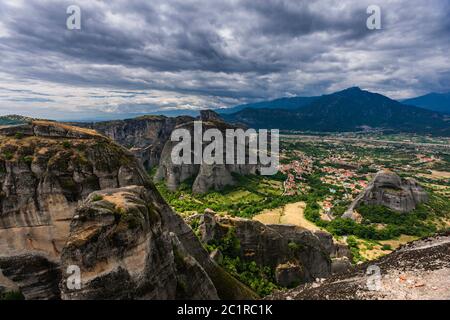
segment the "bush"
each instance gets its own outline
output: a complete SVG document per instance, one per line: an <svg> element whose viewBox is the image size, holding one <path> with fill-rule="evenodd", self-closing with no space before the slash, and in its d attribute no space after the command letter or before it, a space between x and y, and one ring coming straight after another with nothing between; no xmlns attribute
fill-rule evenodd
<svg viewBox="0 0 450 320"><path fill-rule="evenodd" d="M93 203L94 202L97 202L103 200L103 196L102 196L98 194L94 194L92 198Z"/></svg>
<svg viewBox="0 0 450 320"><path fill-rule="evenodd" d="M72 146L71 142L66 140L64 142L63 140L62 146L66 149L70 149Z"/></svg>
<svg viewBox="0 0 450 320"><path fill-rule="evenodd" d="M3 155L6 160L12 160L14 156L14 154L13 153L9 151L5 151Z"/></svg>
<svg viewBox="0 0 450 320"><path fill-rule="evenodd" d="M9 291L11 292L6 292L2 294L0 294L0 300L25 300L25 298L21 292L17 291Z"/></svg>
<svg viewBox="0 0 450 320"><path fill-rule="evenodd" d="M34 159L34 157L32 156L27 156L23 157L23 161L28 165L31 165Z"/></svg>
<svg viewBox="0 0 450 320"><path fill-rule="evenodd" d="M260 296L265 296L270 294L276 289L278 289L278 287L275 283L273 271L268 267L262 267L257 265L254 261L250 262L245 262L241 261L239 257L233 258L228 257L224 257L222 265L229 273L240 281L248 286L253 290Z"/></svg>

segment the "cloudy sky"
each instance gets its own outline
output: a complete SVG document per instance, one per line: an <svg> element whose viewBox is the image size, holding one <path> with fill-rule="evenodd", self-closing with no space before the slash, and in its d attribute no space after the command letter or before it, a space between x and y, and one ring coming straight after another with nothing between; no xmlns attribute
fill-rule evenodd
<svg viewBox="0 0 450 320"><path fill-rule="evenodd" d="M123 1L65 0L0 0L0 114L14 113L58 119L87 119L111 117L118 118L135 114L167 110L217 108L285 96L325 94L353 86L385 94L393 98L404 98L431 92L450 92L450 0L361 0L357 1L329 0L313 1L289 0L129 0ZM382 15L382 30L368 30L366 26L367 8L371 4L380 5ZM68 5L78 5L81 9L81 30L68 30L66 26Z"/></svg>

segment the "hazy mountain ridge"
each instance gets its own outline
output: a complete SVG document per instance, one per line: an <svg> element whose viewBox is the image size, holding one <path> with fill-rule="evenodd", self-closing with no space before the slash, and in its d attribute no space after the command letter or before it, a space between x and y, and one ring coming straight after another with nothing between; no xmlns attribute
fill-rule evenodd
<svg viewBox="0 0 450 320"><path fill-rule="evenodd" d="M421 96L413 98L402 100L401 102L408 105L411 105L427 109L444 113L450 114L450 92L446 93L431 93Z"/></svg>
<svg viewBox="0 0 450 320"><path fill-rule="evenodd" d="M298 97L287 97L266 101L262 101L258 102L239 105L228 109L216 110L221 114L229 114L237 112L248 108L259 109L283 109L290 110L300 108L307 105L311 103L315 100L319 98L318 96L308 97L296 96Z"/></svg>
<svg viewBox="0 0 450 320"><path fill-rule="evenodd" d="M417 107L405 105L382 95L362 90L356 86L342 91L327 95L321 96L308 105L294 110L270 109L247 109L231 114L222 116L228 121L244 123L249 126L259 128L277 128L283 130L296 130L305 131L328 132L360 131L366 129L378 129L390 131L443 135L450 135L450 125L443 114Z"/></svg>

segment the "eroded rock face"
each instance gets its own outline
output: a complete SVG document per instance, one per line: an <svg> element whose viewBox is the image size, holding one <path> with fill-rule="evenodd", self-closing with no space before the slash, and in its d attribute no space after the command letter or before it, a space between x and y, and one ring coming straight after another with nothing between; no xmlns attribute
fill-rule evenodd
<svg viewBox="0 0 450 320"><path fill-rule="evenodd" d="M284 264L281 264L276 267L275 272L275 277L277 284L283 287L287 288L294 287L300 284L305 282L305 276L303 268L299 263L288 263Z"/></svg>
<svg viewBox="0 0 450 320"><path fill-rule="evenodd" d="M192 297L201 298L214 297L209 284L200 269L208 274L220 299L245 299L257 297L254 293L228 274L213 261L189 227L165 202L151 182L143 167L129 151L94 131L52 122L34 121L26 125L0 129L0 182L2 190L0 202L0 269L7 278L15 283L28 299L51 299L60 297L58 286L61 275L67 272L61 265L61 251L67 252L64 261L81 261L83 266L91 271L92 278L110 281L113 289L115 279L122 281L129 277L122 287L115 287L118 291L108 291L107 287L101 296L99 287L91 282L85 297L108 297L123 298L129 297L146 298L169 296L181 297L183 293ZM77 241L86 237L88 247L65 247L70 231L70 224L78 205L94 191L111 188L120 188L133 185L143 187L149 195L146 211L160 223L150 224L154 220L130 219L131 224L117 223L117 215L110 214L100 215L96 210L87 233L76 233L86 227L78 218L74 220L74 231L78 236ZM120 262L124 267L126 262L134 266L129 269L122 267L117 273L111 272L102 279L102 263L110 258ZM108 228L115 231L115 239L122 245L104 241L95 242L89 235L89 230L95 230L107 240L107 235L101 232ZM152 266L164 275L165 266L176 269L184 278L174 278L169 274L158 279L159 275L144 273L150 270L142 266ZM135 221L144 226L136 238L126 227L133 229ZM147 291L146 284L167 284L168 288ZM146 240L158 242L158 247L149 249ZM175 257L176 250L184 263L177 265ZM146 274L150 279L138 281L138 274ZM141 257L146 257L146 252L152 254L144 263ZM141 288L140 292L132 291L131 285ZM69 255L78 253L83 252L82 257ZM193 286L206 290L193 291ZM182 286L184 291L177 290L176 286ZM79 298L67 294L65 298ZM141 206L146 201L140 199ZM149 212L158 212L154 216ZM167 262L165 253L169 253ZM147 263L150 258L152 265Z"/></svg>
<svg viewBox="0 0 450 320"><path fill-rule="evenodd" d="M172 131L178 125L193 120L193 118L186 116L175 117L173 118L162 116L143 116L132 119L108 121L93 123L77 123L73 125L87 127L93 129L106 136L128 149L140 160L146 169L150 169L158 165L164 145L169 139Z"/></svg>
<svg viewBox="0 0 450 320"><path fill-rule="evenodd" d="M44 254L53 259L57 259L68 234L70 220L79 201L95 190L136 184L140 185L151 184L146 175L128 151L112 143L106 138L95 133L57 124L44 124L37 122L23 128L15 127L16 133L25 134L19 137L3 137L0 141L0 176L1 192L0 215L0 236L3 240L0 245L2 255L22 254L32 251Z"/></svg>
<svg viewBox="0 0 450 320"><path fill-rule="evenodd" d="M202 241L206 243L218 242L232 232L239 241L239 257L243 260L248 262L253 261L262 266L268 266L275 270L278 266L287 264L296 266L302 270L302 276L297 278L301 283L330 275L331 271L331 261L330 254L317 236L311 232L292 225L265 225L257 221L240 218L228 217L221 217L217 215L203 214L199 228ZM293 272L286 272L286 276L280 273L280 279L291 279L290 274Z"/></svg>
<svg viewBox="0 0 450 320"><path fill-rule="evenodd" d="M376 260L359 265L350 271L334 275L321 282L304 284L294 289L276 292L266 299L284 300L303 299L318 300L404 300L445 300L450 299L450 234L446 233L406 244L393 252ZM370 271L375 265L380 272L377 282L373 281L374 272Z"/></svg>
<svg viewBox="0 0 450 320"><path fill-rule="evenodd" d="M259 171L259 165L243 164L207 164L203 162L200 164L195 164L193 160L190 164L174 164L171 156L173 148L179 143L168 140L162 151L160 163L158 170L155 176L156 181L164 180L168 188L173 191L177 189L182 182L188 179L193 179L192 189L194 193L204 193L210 190L220 190L227 186L232 185L236 182L232 174L237 173L242 175L255 174ZM219 129L223 136L226 137L226 129L235 129L237 128L222 121L218 115L212 110L201 111L201 118L203 131L210 129ZM183 124L176 127L176 129L185 129L194 137L194 125L192 121ZM194 160L194 148L192 147L192 152L190 156ZM209 143L203 143L202 150L206 147ZM226 156L226 152L223 156L223 160L225 163Z"/></svg>
<svg viewBox="0 0 450 320"><path fill-rule="evenodd" d="M389 171L380 171L365 190L355 199L343 216L345 218L357 219L357 215L354 211L362 204L371 205L381 205L396 211L405 213L414 210L419 203L428 201L428 196L425 190L413 179L402 179L394 173Z"/></svg>
<svg viewBox="0 0 450 320"><path fill-rule="evenodd" d="M3 276L14 284L16 290L21 292L27 300L50 300L59 299L60 296L58 286L61 276L60 268L58 263L51 261L48 256L35 253L26 253L28 254L17 255L10 257L0 256L0 264Z"/></svg>
<svg viewBox="0 0 450 320"><path fill-rule="evenodd" d="M202 110L198 119L187 116L183 116L172 118L161 116L145 116L132 119L91 123L77 123L73 125L93 129L115 141L119 144L129 149L142 163L147 170L158 165L158 170L155 176L156 181L164 180L170 190L176 190L181 183L189 179L194 179L192 188L195 193L203 193L211 189L220 190L227 186L236 183L231 173L248 174L255 174L259 168L255 165L222 165L190 164L174 165L171 158L171 153L177 142L170 141L171 132L176 129L186 129L193 133L193 121L201 119L204 130L214 128L219 129L224 133L227 128L234 129L235 127L225 123L218 114L211 110Z"/></svg>
<svg viewBox="0 0 450 320"><path fill-rule="evenodd" d="M160 213L154 205L149 192L143 187L134 186L118 189L111 189L93 193L77 210L71 225L70 235L62 253L62 266L64 271L70 265L80 266L81 272L81 290L69 290L64 279L61 285L63 299L218 299L217 291L208 275L198 262L186 250L175 234L170 232L164 227Z"/></svg>
<svg viewBox="0 0 450 320"><path fill-rule="evenodd" d="M25 125L2 128L0 132L0 183L1 187L0 206L0 269L12 270L3 272L16 279L29 278L31 282L27 283L24 279L19 286L24 292L25 298L44 298L42 287L54 288L59 281L57 277L47 277L34 288L29 284L33 282L33 273L45 273L46 264L50 273L54 273L55 265L59 265L60 254L69 233L69 225L78 202L94 191L104 188L119 187L135 184L140 185L151 185L150 181L131 153L92 130L76 128L54 122L34 121ZM16 261L24 261L23 268L10 268L11 263L21 264ZM55 291L49 288L47 298L55 298ZM51 284L47 282L53 280Z"/></svg>

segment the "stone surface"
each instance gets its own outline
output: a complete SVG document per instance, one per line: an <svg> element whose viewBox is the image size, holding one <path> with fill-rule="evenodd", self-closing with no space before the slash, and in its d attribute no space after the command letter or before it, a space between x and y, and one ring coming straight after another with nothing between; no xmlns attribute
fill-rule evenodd
<svg viewBox="0 0 450 320"><path fill-rule="evenodd" d="M306 282L305 279L305 274L302 266L297 263L293 263L289 262L290 263L281 264L276 267L275 272L275 277L277 284L283 287L288 288L294 287Z"/></svg>
<svg viewBox="0 0 450 320"><path fill-rule="evenodd" d="M331 270L333 274L336 274L348 272L352 270L353 268L353 266L350 261L347 257L342 257L344 258L336 258L332 260Z"/></svg>
<svg viewBox="0 0 450 320"><path fill-rule="evenodd" d="M243 175L254 174L258 172L259 165L241 164L207 164L203 162L200 164L194 164L194 151L192 147L191 164L174 164L171 157L172 151L178 142L167 141L162 151L160 163L158 170L155 176L156 181L164 180L168 188L173 191L177 189L181 183L189 179L193 180L192 189L194 193L204 193L210 190L220 190L227 186L232 185L236 182L232 174L235 173ZM201 118L203 131L210 129L217 129L221 131L225 139L225 129L236 129L237 127L224 123L215 112L209 110L201 112ZM190 132L193 137L194 123L191 121L178 126L177 129L184 129ZM203 149L210 143L203 143L202 147ZM225 163L226 156L226 151L223 156L223 160Z"/></svg>
<svg viewBox="0 0 450 320"><path fill-rule="evenodd" d="M150 169L158 165L160 160L161 154L164 144L168 141L173 130L179 124L193 120L193 118L186 116L175 117L155 116L143 116L132 119L119 120L90 123L74 123L74 125L93 129L106 136L128 149L140 160L146 169Z"/></svg>
<svg viewBox="0 0 450 320"><path fill-rule="evenodd" d="M94 131L53 122L33 121L28 125L0 128L0 187L0 269L6 277L15 283L28 299L53 299L59 297L58 289L59 277L67 271L61 265L61 254L69 236L72 218L79 223L80 215L75 215L76 207L96 190L134 186L144 187L150 198L148 206L154 207L160 216L162 232L161 238L170 242L164 242L169 253L175 245L186 264L178 266L188 273L184 281L205 282L200 275L201 268L208 274L220 298L227 299L244 299L257 298L253 292L228 274L214 262L190 228L165 202L156 189L142 166L129 151ZM99 256L85 248L87 255L73 259L83 259L83 263L101 265L98 259L109 254L116 259L121 256L120 250L110 243L90 241L90 245L99 248ZM145 237L123 239L130 234L126 229L116 234L129 250L127 260L139 259L142 247L138 245ZM123 268L116 273L107 274L110 280L125 279L128 271ZM110 227L112 215L106 215L105 220L99 219L96 223ZM109 292L112 297L127 297L129 293ZM204 298L208 295L200 293L188 293L193 297ZM111 253L100 250L103 245L110 245ZM182 286L190 292L190 282ZM100 275L94 272L92 276L99 279ZM145 234L149 235L153 233L147 228ZM179 238L182 248L174 239ZM93 288L92 297L97 294ZM128 285L124 284L125 292Z"/></svg>
<svg viewBox="0 0 450 320"><path fill-rule="evenodd" d="M106 140L106 138L94 136L61 140L53 134L49 137L50 129L43 130L41 127L36 135L19 139L4 138L0 140L0 171L1 199L0 208L0 235L3 240L0 245L0 254L18 254L34 251L42 253L52 258L58 257L66 238L70 220L79 201L95 190L110 187L118 187L133 184L151 184L143 170L128 151Z"/></svg>
<svg viewBox="0 0 450 320"><path fill-rule="evenodd" d="M61 285L62 299L218 299L217 291L208 275L200 265L185 249L175 234L169 232L162 222L160 213L154 205L150 192L143 187L133 186L125 188L105 190L93 193L76 211L76 218L72 219L70 235L61 255L63 271L72 264L81 268L81 290L69 290L66 284L67 279L63 279Z"/></svg>
<svg viewBox="0 0 450 320"><path fill-rule="evenodd" d="M170 190L176 190L182 182L190 179L194 180L192 188L195 193L203 193L211 189L220 190L227 186L236 183L231 173L248 174L255 174L259 168L255 165L224 165L189 164L176 165L172 163L171 156L172 149L179 143L170 141L171 132L175 129L187 129L192 133L194 120L201 120L204 130L214 128L218 129L225 133L225 129L237 128L227 124L213 110L202 110L198 119L186 116L171 118L160 116L145 116L132 119L91 123L74 123L74 125L95 130L128 149L139 159L147 170L159 166L155 177L156 181L164 180Z"/></svg>
<svg viewBox="0 0 450 320"><path fill-rule="evenodd" d="M367 187L352 203L342 217L345 218L357 219L357 214L355 211L361 204L372 205L381 205L396 211L405 213L414 210L419 203L428 201L428 196L425 190L413 179L402 179L396 174L392 172L384 170L377 173L375 177Z"/></svg>
<svg viewBox="0 0 450 320"><path fill-rule="evenodd" d="M54 299L57 295L54 289L59 281L56 270L59 263L60 254L69 233L69 225L78 203L93 191L109 187L118 187L133 184L152 185L145 172L128 151L92 130L72 127L54 122L34 121L25 125L1 128L0 133L0 240L0 267L6 277L14 278L27 299L42 298ZM55 275L39 277L35 274L47 274Z"/></svg>
<svg viewBox="0 0 450 320"><path fill-rule="evenodd" d="M60 295L59 294L58 284L61 278L61 274L58 262L51 261L47 256L34 253L25 254L5 257L4 255L0 256L0 265L4 277L13 282L16 287L24 296L28 300L38 300L59 299Z"/></svg>
<svg viewBox="0 0 450 320"><path fill-rule="evenodd" d="M414 300L450 300L450 232L406 244L395 251L377 260L365 263L354 268L349 272L338 273L320 282L305 284L291 290L279 291L266 298L268 299L281 300L309 299L314 300ZM379 268L379 276L374 277L373 268Z"/></svg>
<svg viewBox="0 0 450 320"><path fill-rule="evenodd" d="M330 275L331 271L331 258L326 248L315 234L307 230L302 229L292 225L265 225L257 221L247 219L231 217L223 217L216 215L204 214L200 221L199 229L201 238L204 243L208 243L212 241L219 241L225 237L231 230L239 241L240 246L239 251L239 255L241 259L248 262L253 261L262 266L266 266L270 267L274 270L281 264L292 263L298 266L302 266L303 271L302 281L311 281L316 278L321 278Z"/></svg>

